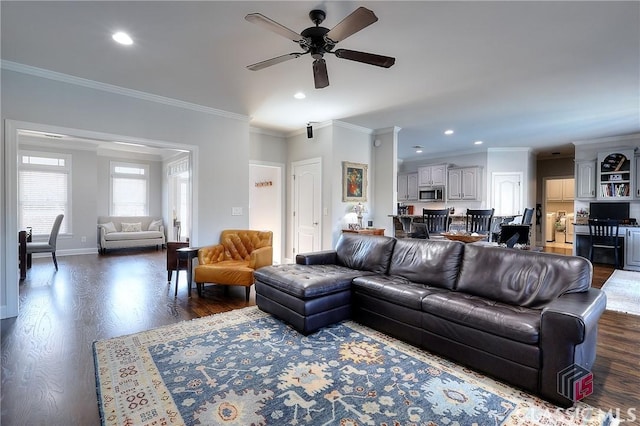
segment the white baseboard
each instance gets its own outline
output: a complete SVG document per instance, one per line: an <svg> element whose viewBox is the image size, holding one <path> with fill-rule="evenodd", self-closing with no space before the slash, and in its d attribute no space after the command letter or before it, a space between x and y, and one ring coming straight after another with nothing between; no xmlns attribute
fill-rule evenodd
<svg viewBox="0 0 640 426"><path fill-rule="evenodd" d="M98 254L98 248L80 248L78 249L56 250L56 257L69 256L77 255ZM51 257L51 253L34 253L31 258L36 258Z"/></svg>

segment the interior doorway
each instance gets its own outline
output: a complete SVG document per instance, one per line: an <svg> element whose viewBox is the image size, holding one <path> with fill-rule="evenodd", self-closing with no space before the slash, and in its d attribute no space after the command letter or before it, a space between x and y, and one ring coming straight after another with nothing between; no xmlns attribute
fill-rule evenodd
<svg viewBox="0 0 640 426"><path fill-rule="evenodd" d="M178 152L187 153L190 158L197 158L198 146L166 141L154 140L101 132L7 119L5 123L5 144L4 157L1 157L5 172L0 182L3 189L5 213L4 222L0 228L3 243L0 253L0 272L1 270L0 291L3 297L0 306L0 315L1 319L18 316L19 300L19 277L18 268L13 266L18 264L18 253L16 249L18 245L18 160L20 143L23 134L40 135L45 139L51 138L50 145L59 147L65 144L82 144L86 147L91 146L95 149L105 146L113 149L115 144L119 144L121 149L133 152L164 152L174 156ZM197 237L197 214L198 208L197 185L198 167L194 162L191 166L191 233ZM86 235L95 234L95 222L91 223L91 232ZM197 238L191 244L198 245Z"/></svg>
<svg viewBox="0 0 640 426"><path fill-rule="evenodd" d="M284 165L280 164L252 163L249 166L249 228L257 230L269 230L273 232L273 264L282 264L283 244L283 226L284 178Z"/></svg>
<svg viewBox="0 0 640 426"><path fill-rule="evenodd" d="M557 248L570 250L572 249L575 236L574 231L574 223L575 219L574 214L575 180L573 176L566 176L564 177L550 177L544 179L543 208L542 216L543 220L542 233L542 239L545 247Z"/></svg>

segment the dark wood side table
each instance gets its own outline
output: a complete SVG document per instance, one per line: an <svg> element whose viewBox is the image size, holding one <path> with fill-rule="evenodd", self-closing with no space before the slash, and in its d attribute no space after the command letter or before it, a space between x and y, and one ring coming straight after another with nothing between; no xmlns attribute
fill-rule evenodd
<svg viewBox="0 0 640 426"><path fill-rule="evenodd" d="M177 297L177 293L179 276L180 268L179 268L181 261L186 261L187 267L187 275L188 291L189 297L191 297L192 277L192 267L193 259L197 257L198 252L199 248L195 247L186 247L182 248L178 248L176 251L177 257L176 273L175 292L174 297Z"/></svg>
<svg viewBox="0 0 640 426"><path fill-rule="evenodd" d="M30 227L25 230L20 230L18 235L19 245L19 262L20 280L24 280L26 277L26 270L31 267L31 255L27 255L27 242L32 241L32 231Z"/></svg>

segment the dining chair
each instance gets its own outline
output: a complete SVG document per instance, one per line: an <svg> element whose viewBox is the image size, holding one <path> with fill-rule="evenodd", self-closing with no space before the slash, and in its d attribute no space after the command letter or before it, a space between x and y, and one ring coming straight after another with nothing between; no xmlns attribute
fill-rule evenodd
<svg viewBox="0 0 640 426"><path fill-rule="evenodd" d="M522 222L520 222L524 225L532 224L533 215L534 213L534 209L532 208L525 208L523 214Z"/></svg>
<svg viewBox="0 0 640 426"><path fill-rule="evenodd" d="M440 234L448 231L449 217L450 211L447 207L446 209L423 209L423 223L425 224L429 234L432 235L436 234Z"/></svg>
<svg viewBox="0 0 640 426"><path fill-rule="evenodd" d="M490 235L491 231L492 221L494 212L494 208L489 209L467 209L466 216L466 233L478 233L480 234L485 233Z"/></svg>
<svg viewBox="0 0 640 426"><path fill-rule="evenodd" d="M51 252L53 261L56 271L58 270L58 266L56 256L56 247L58 234L60 229L61 223L64 217L64 214L59 214L55 219L50 233L48 242L27 242L26 246L27 256L36 253L46 253Z"/></svg>
<svg viewBox="0 0 640 426"><path fill-rule="evenodd" d="M619 268L619 251L621 247L621 243L618 236L619 228L619 221L615 220L608 220L588 219L590 241L589 258L592 263L593 261L594 249L614 250L615 269Z"/></svg>

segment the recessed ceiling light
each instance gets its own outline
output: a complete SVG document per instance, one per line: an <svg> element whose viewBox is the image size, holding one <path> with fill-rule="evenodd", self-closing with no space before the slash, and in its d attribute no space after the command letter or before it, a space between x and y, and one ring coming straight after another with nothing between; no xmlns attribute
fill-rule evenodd
<svg viewBox="0 0 640 426"><path fill-rule="evenodd" d="M475 145L479 145L483 144L483 141L479 140L478 140L474 142Z"/></svg>
<svg viewBox="0 0 640 426"><path fill-rule="evenodd" d="M130 45L134 44L132 39L127 33L123 32L117 32L112 35L113 40L114 40L119 43L125 45Z"/></svg>
<svg viewBox="0 0 640 426"><path fill-rule="evenodd" d="M298 92L294 94L294 98L297 99L305 99L306 97L306 95L302 92Z"/></svg>
<svg viewBox="0 0 640 426"><path fill-rule="evenodd" d="M450 129L446 130L444 132L445 135L452 135L454 132L454 130Z"/></svg>
<svg viewBox="0 0 640 426"><path fill-rule="evenodd" d="M416 152L417 153L421 153L424 152L420 149L417 149Z"/></svg>

